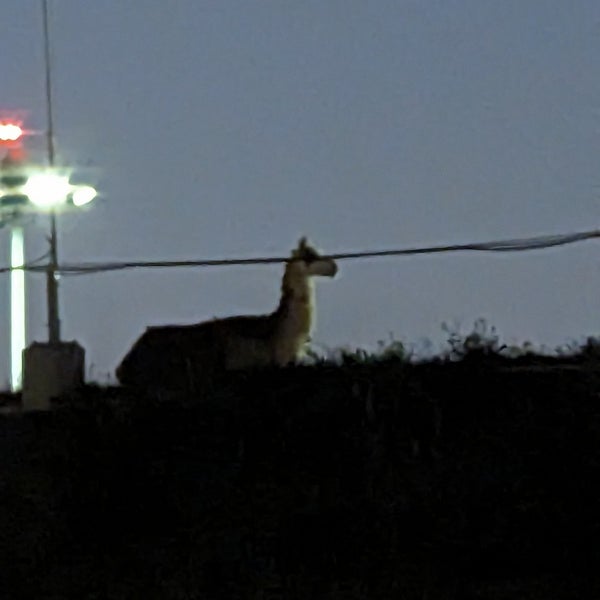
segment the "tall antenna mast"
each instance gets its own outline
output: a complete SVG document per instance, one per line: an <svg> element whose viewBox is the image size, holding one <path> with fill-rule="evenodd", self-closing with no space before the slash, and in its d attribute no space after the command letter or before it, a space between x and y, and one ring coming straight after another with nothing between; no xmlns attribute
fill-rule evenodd
<svg viewBox="0 0 600 600"><path fill-rule="evenodd" d="M44 46L45 68L46 99L47 117L47 142L48 162L53 167L55 158L54 139L53 105L52 90L50 48L49 26L48 5L47 0L42 0L43 18Z"/></svg>

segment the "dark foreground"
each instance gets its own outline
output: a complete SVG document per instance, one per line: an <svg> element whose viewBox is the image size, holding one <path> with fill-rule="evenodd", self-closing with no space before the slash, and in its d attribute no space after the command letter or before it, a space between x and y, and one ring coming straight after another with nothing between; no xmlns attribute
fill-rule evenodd
<svg viewBox="0 0 600 600"><path fill-rule="evenodd" d="M582 354L559 364L536 357L515 361L472 355L459 362L408 365L396 359L365 364L295 368L235 377L195 394L143 397L125 389L88 387L76 397L62 400L51 413L0 416L0 597L8 599L133 599L292 598L509 599L600 598L600 365L595 357Z"/></svg>

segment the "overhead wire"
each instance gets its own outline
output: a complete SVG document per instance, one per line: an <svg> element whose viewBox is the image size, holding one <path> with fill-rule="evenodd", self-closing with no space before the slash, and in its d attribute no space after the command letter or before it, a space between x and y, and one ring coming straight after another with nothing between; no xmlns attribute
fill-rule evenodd
<svg viewBox="0 0 600 600"><path fill-rule="evenodd" d="M4 267L0 268L0 274L10 272L14 270L34 271L41 270L46 270L47 266L46 264L40 265L38 264L45 259L51 254L47 251L35 259L21 266L17 267Z"/></svg>
<svg viewBox="0 0 600 600"><path fill-rule="evenodd" d="M536 250L572 244L592 239L600 238L600 229L567 234L551 235L462 244L416 247L384 250L348 252L322 255L326 258L340 260L441 253L462 252L516 252ZM57 267L56 271L62 275L85 275L134 269L165 268L218 267L284 263L297 260L291 257L271 256L268 257L189 260L161 261L128 261L65 263ZM31 272L46 272L49 265L38 265L39 259L16 268ZM12 271L11 267L0 268L0 273Z"/></svg>

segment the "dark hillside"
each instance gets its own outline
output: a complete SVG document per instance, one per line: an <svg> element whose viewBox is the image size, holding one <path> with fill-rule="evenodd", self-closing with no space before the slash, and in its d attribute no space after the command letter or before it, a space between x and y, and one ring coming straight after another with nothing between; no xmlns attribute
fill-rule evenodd
<svg viewBox="0 0 600 600"><path fill-rule="evenodd" d="M78 599L343 598L600 598L600 437L599 364L594 352L584 351L565 359L529 356L511 360L480 352L469 353L460 360L408 364L396 358L284 369L232 376L198 393L144 396L122 388L88 387L75 397L60 400L52 412L0 416L0 589L2 598Z"/></svg>

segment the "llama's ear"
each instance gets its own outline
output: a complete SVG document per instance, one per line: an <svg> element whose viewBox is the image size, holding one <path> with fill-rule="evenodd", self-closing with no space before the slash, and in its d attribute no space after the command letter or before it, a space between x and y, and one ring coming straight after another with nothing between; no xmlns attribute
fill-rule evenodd
<svg viewBox="0 0 600 600"><path fill-rule="evenodd" d="M297 257L299 257L303 255L307 247L307 240L306 236L302 236L304 237L301 237L296 248L292 250L292 256Z"/></svg>

